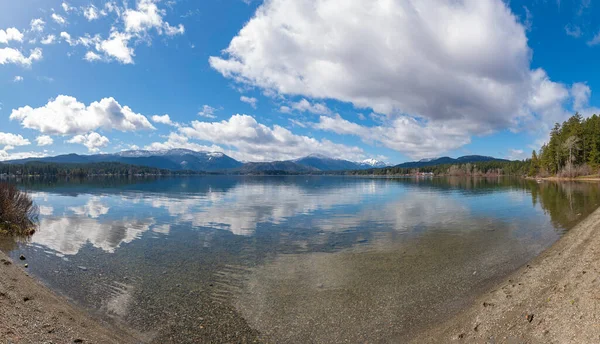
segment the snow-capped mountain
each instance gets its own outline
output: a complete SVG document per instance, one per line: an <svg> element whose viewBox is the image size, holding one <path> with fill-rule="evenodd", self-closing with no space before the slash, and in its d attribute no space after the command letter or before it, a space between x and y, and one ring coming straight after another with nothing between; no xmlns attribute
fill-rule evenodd
<svg viewBox="0 0 600 344"><path fill-rule="evenodd" d="M360 162L359 161L359 165L364 166L370 168L377 168L386 167L387 165L385 162L374 159L370 158L372 159L366 159Z"/></svg>

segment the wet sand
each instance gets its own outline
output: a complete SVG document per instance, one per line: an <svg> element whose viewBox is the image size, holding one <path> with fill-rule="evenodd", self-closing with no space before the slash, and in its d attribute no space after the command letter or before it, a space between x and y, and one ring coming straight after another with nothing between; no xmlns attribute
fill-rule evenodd
<svg viewBox="0 0 600 344"><path fill-rule="evenodd" d="M74 307L65 299L55 294L29 276L2 252L0 252L0 342L5 343L133 343L141 342L124 330L115 328L96 319L92 318L84 312Z"/></svg>
<svg viewBox="0 0 600 344"><path fill-rule="evenodd" d="M492 290L478 298L472 306L446 322L425 332L413 339L414 343L565 343L600 343L600 208L571 230L562 238L527 265L518 270Z"/></svg>

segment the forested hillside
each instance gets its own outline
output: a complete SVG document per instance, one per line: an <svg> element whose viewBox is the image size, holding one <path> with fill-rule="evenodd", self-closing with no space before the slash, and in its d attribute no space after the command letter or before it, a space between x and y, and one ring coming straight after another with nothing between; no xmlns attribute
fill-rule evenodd
<svg viewBox="0 0 600 344"><path fill-rule="evenodd" d="M529 176L544 176L557 175L561 177L573 177L585 175L597 174L600 166L600 117L594 115L585 119L577 113L562 124L556 123L550 134L550 139L548 143L542 146L538 153L533 151L531 160Z"/></svg>

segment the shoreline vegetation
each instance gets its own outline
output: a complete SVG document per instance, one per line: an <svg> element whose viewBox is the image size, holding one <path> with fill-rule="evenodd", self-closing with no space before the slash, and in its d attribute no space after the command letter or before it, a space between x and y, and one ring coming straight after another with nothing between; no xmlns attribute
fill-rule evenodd
<svg viewBox="0 0 600 344"><path fill-rule="evenodd" d="M34 203L31 197L25 192L20 190L13 184L4 182L0 182L0 235L21 236L29 236L34 234L36 229L39 212L38 208Z"/></svg>

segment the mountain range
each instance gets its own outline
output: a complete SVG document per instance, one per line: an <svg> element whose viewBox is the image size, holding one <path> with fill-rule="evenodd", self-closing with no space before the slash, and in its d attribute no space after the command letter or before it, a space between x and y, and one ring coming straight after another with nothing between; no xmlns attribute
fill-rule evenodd
<svg viewBox="0 0 600 344"><path fill-rule="evenodd" d="M365 169L376 167L386 167L385 163L373 159L369 159L361 162L355 162L327 157L322 155L311 155L295 160L267 162L240 162L220 152L195 151L186 149L171 149L154 151L142 150L133 150L110 154L100 154L88 155L70 154L39 158L29 158L17 160L6 161L6 163L25 163L35 161L51 163L77 163L114 162L172 170L187 170L212 172L223 171L247 173L278 171L301 173L315 171L332 171Z"/></svg>
<svg viewBox="0 0 600 344"><path fill-rule="evenodd" d="M154 150L133 150L110 154L98 154L90 155L68 154L51 157L35 158L7 161L7 163L23 163L37 161L51 163L82 163L113 162L173 170L185 170L215 172L252 173L262 173L272 171L279 171L291 173L302 173L324 171L333 171L356 170L386 167L385 163L373 159L369 159L359 162L338 159L316 154L293 160L266 162L241 162L232 158L221 152L215 152L195 151L186 149ZM508 161L487 156L470 155L457 158L442 157L404 163L394 166L401 168L417 168L445 164L471 163L486 161Z"/></svg>
<svg viewBox="0 0 600 344"><path fill-rule="evenodd" d="M510 160L496 158L488 156L474 155L469 155L456 158L446 157L442 157L423 159L418 161L408 162L393 166L400 168L418 168L430 166L449 164L460 164L480 162L491 161L508 161Z"/></svg>

